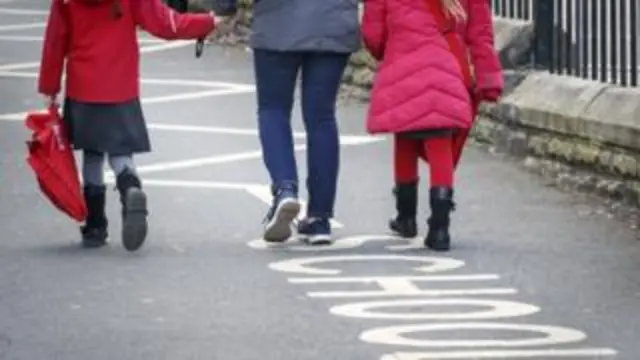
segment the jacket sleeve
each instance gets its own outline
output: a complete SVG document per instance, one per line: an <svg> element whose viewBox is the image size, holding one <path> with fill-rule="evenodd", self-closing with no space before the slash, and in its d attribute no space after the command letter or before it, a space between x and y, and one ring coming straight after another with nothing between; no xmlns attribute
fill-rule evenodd
<svg viewBox="0 0 640 360"><path fill-rule="evenodd" d="M369 52L378 60L382 60L386 43L387 36L386 13L386 0L364 0L364 13L362 19L362 23L361 30L364 43Z"/></svg>
<svg viewBox="0 0 640 360"><path fill-rule="evenodd" d="M475 73L477 91L482 92L490 91L488 92L495 94L495 92L501 93L504 86L504 82L501 63L494 47L494 36L492 20L492 15L488 1L484 0L469 0L468 24L467 28L466 41L469 47L471 58Z"/></svg>
<svg viewBox="0 0 640 360"><path fill-rule="evenodd" d="M206 37L215 27L214 18L208 14L182 14L178 13L166 5L160 0L136 0L132 2L132 12L135 22L145 30L155 36L166 40L191 39L197 39Z"/></svg>
<svg viewBox="0 0 640 360"><path fill-rule="evenodd" d="M62 0L52 0L51 4L43 41L41 59L38 82L38 92L45 95L52 96L56 95L60 92L62 75L69 42L69 34L67 21L64 6Z"/></svg>

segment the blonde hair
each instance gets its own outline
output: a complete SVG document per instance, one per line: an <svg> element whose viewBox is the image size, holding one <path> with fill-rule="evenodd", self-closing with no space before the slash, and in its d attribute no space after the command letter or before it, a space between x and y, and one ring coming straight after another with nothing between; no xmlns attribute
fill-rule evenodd
<svg viewBox="0 0 640 360"><path fill-rule="evenodd" d="M467 14L464 8L460 2L460 0L440 0L444 11L448 16L453 17L456 21L463 22L467 21Z"/></svg>

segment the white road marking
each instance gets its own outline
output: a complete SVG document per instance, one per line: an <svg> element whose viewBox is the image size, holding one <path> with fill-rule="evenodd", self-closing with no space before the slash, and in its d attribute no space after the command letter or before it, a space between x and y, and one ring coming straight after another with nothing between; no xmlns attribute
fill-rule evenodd
<svg viewBox="0 0 640 360"><path fill-rule="evenodd" d="M44 37L40 36L14 35L13 35L0 35L0 41L4 41L27 42L42 42ZM166 41L159 39L138 39L139 43L144 44L156 44L163 43Z"/></svg>
<svg viewBox="0 0 640 360"><path fill-rule="evenodd" d="M160 163L138 167L138 173L145 174L168 171L202 167L210 165L228 163L247 160L259 159L262 155L262 151L260 150L212 156L183 160ZM302 145L301 145L295 150L303 150Z"/></svg>
<svg viewBox="0 0 640 360"><path fill-rule="evenodd" d="M141 174L145 174L157 172L162 172L174 170L182 170L190 168L197 168L216 164L220 164L240 161L260 159L263 155L261 150L250 151L230 154L218 155L196 158L192 158L185 160L173 161L162 163L158 163L141 167L137 170ZM358 145L382 141L378 138L362 137L341 139L341 145L345 146L352 145ZM299 144L294 146L294 151L302 151L307 149L306 144Z"/></svg>
<svg viewBox="0 0 640 360"><path fill-rule="evenodd" d="M220 89L216 90L200 91L171 95L143 98L140 100L143 105L171 102L185 100L191 100L198 99L215 96L231 95L240 94L251 92L251 90L239 89Z"/></svg>
<svg viewBox="0 0 640 360"><path fill-rule="evenodd" d="M335 315L357 318L385 320L481 320L520 317L538 313L541 309L536 306L515 301L484 299L456 298L439 298L435 299L407 299L383 301L374 301L344 304L332 307L329 311ZM455 305L488 307L488 310L472 311L458 311L446 312L437 308L433 311L416 310L415 307L432 306L457 306ZM390 308L409 307L410 311L402 312L389 312L373 311L371 309Z"/></svg>
<svg viewBox="0 0 640 360"><path fill-rule="evenodd" d="M423 290L416 287L412 282L407 279L388 279L384 282L386 288L381 290L345 291L312 291L305 293L311 298L360 298L377 297L416 296L433 297L456 296L489 295L513 295L518 293L517 289L509 288L487 288L455 289L433 289ZM395 283L394 287L389 286Z"/></svg>
<svg viewBox="0 0 640 360"><path fill-rule="evenodd" d="M224 182L206 181L167 180L143 178L144 186L156 187L175 188L202 189L236 190L242 190L256 197L268 205L271 205L271 195L269 191L265 197L263 189L269 189L268 185L253 183ZM115 184L115 178L109 171L105 171L105 183L110 184ZM339 222L332 219L332 226L335 228L341 228L344 226ZM303 208L304 206L304 201L301 201Z"/></svg>
<svg viewBox="0 0 640 360"><path fill-rule="evenodd" d="M384 234L380 235L360 235L344 237L330 245L319 247L310 247L306 245L296 245L283 247L279 244L274 244L266 243L260 239L252 240L247 243L248 246L255 249L263 249L272 248L270 249L282 248L288 251L294 251L307 252L311 251L316 252L331 252L358 248L369 242L408 242L408 240L391 234ZM404 250L408 245L402 244L403 245L396 245ZM387 248L394 246L390 245ZM343 137L349 137L347 135Z"/></svg>
<svg viewBox="0 0 640 360"><path fill-rule="evenodd" d="M174 188L201 189L206 189L213 190L211 189L228 190L243 190L256 186L262 186L261 184L230 182L202 181L169 180L159 179L142 178L145 186L157 187ZM105 181L110 184L114 183L114 178L111 173L107 173Z"/></svg>
<svg viewBox="0 0 640 360"><path fill-rule="evenodd" d="M462 282L471 281L483 281L498 280L500 277L496 274L465 274L461 275L431 275L393 276L365 276L343 277L310 277L306 278L300 277L288 278L289 283L296 284L334 284L357 283L369 284L373 283L386 284L392 284L397 281L404 281L417 282L421 281L428 282L441 282L458 281Z"/></svg>
<svg viewBox="0 0 640 360"><path fill-rule="evenodd" d="M0 71L3 72L0 76L6 77L10 77L14 75L10 73L5 73L5 72L9 71L27 69L40 66L40 62L22 62L20 63L16 63L0 65ZM27 77L27 76L20 76L16 75L16 77ZM34 73L36 78L39 74L35 73ZM33 76L29 76L28 77L32 77Z"/></svg>
<svg viewBox="0 0 640 360"><path fill-rule="evenodd" d="M268 205L272 205L272 196L270 186L266 185L261 186L257 186L247 189L247 191ZM299 202L301 206L301 210L297 218L297 222L305 218L307 214L306 212L307 204L305 200L299 198ZM345 227L344 225L335 219L331 219L330 222L332 228L336 229ZM256 243L266 244L265 245L261 245L266 247L271 246L276 246L276 244L271 244L259 239ZM311 247L307 245L306 248L318 248L316 247ZM287 243L280 243L281 246Z"/></svg>
<svg viewBox="0 0 640 360"><path fill-rule="evenodd" d="M144 84L155 85L180 86L219 88L228 88L250 92L255 91L255 85L250 84L199 80L175 79L140 78L140 83ZM0 77L17 78L39 78L39 72L33 72L13 71L40 65L37 63L19 63L17 64L11 64L0 66Z"/></svg>
<svg viewBox="0 0 640 360"><path fill-rule="evenodd" d="M145 54L157 52L189 46L194 44L194 41L184 40L176 40L174 41L164 41L164 43L155 45L145 46L140 47L140 53ZM22 63L4 64L5 65L0 64L0 71L4 72L8 71L35 68L39 68L41 62L20 62ZM11 25L1 26L0 24L0 31L2 31L3 27L12 26L18 26L18 25ZM8 74L2 74L5 76L9 76ZM31 76L22 76L25 77L33 77ZM35 73L35 77L37 77L37 73ZM31 27L36 26L32 24ZM26 25L19 25L24 27Z"/></svg>
<svg viewBox="0 0 640 360"><path fill-rule="evenodd" d="M269 264L270 269L282 272L309 275L339 275L343 271L339 269L330 269L310 266L313 264L322 263L330 263L350 261L393 261L416 262L426 264L413 269L422 273L433 273L454 270L464 266L464 262L459 260L449 258L425 256L392 255L352 255L320 256L290 259ZM330 278L326 280L330 282L337 281L351 282L353 278ZM382 276L362 278L364 282L373 282L380 278L386 278ZM321 280L323 279L315 278L300 279L300 282L311 281Z"/></svg>
<svg viewBox="0 0 640 360"><path fill-rule="evenodd" d="M23 30L39 28L43 28L46 26L46 22L35 22L33 23L20 24L4 25L0 25L0 31L10 31Z"/></svg>
<svg viewBox="0 0 640 360"><path fill-rule="evenodd" d="M415 283L421 281L449 282L460 281L487 281L500 279L498 274L439 273L457 270L464 266L464 261L444 257L438 258L422 256L378 255L357 255L321 256L288 259L268 264L272 270L305 275L286 279L292 284L307 285L344 284L341 290L310 291L305 294L312 298L362 298L381 297L389 299L336 305L330 308L330 313L351 318L407 320L431 320L427 323L373 328L361 333L360 338L364 342L382 345L423 348L418 351L393 352L382 356L381 360L473 359L498 359L572 357L616 356L616 350L608 348L548 348L554 345L574 343L586 340L586 335L581 331L571 328L554 326L523 324L519 322L507 323L465 322L471 320L481 320L527 316L541 311L538 306L522 302L469 297L473 295L511 295L517 293L517 289L505 288L461 288L433 289L432 285L425 289L418 288ZM416 271L439 274L383 276L343 276L340 269L312 266L317 263L362 261L377 260L425 261L428 265L413 269ZM350 248L363 246L367 242L388 241L384 248L407 249L414 247L415 239L399 241L397 237L382 234L378 240L372 235L360 235L344 239ZM486 338L467 338L466 334L472 331L481 332ZM446 335L453 332L460 335L432 337L428 334L438 331ZM483 307L487 309L472 311L456 310L460 307ZM353 289L345 284L359 284L367 288L362 290ZM433 320L451 320L466 321L461 323L433 322ZM451 306L455 311L438 310L443 306ZM406 311L381 311L386 308L398 308ZM437 307L438 311L423 310L426 306ZM251 241L248 246L260 249L255 242ZM497 336L506 332L513 333L507 336ZM424 348L440 350L424 352ZM535 334L528 337L522 332ZM371 285L377 285L378 289L371 289ZM452 296L467 296L460 299ZM398 241L408 243L399 245ZM336 244L344 240L337 239ZM530 348L535 346L547 348Z"/></svg>
<svg viewBox="0 0 640 360"><path fill-rule="evenodd" d="M218 89L216 90L210 90L193 92L162 96L141 98L141 104L145 105L178 101L199 99L209 97L243 94L251 91L244 89ZM4 114L0 114L0 121L8 121L12 122L17 121L23 121L29 112L28 110L23 112ZM168 130L167 126L160 126L160 130ZM39 109L32 111L36 112L45 110ZM148 127L153 130L153 123Z"/></svg>
<svg viewBox="0 0 640 360"><path fill-rule="evenodd" d="M28 9L20 8L15 8L1 7L0 10L0 14L19 15L44 15L44 16L48 15L49 11L47 10Z"/></svg>
<svg viewBox="0 0 640 360"><path fill-rule="evenodd" d="M616 350L604 348L579 348L575 349L538 349L516 350L509 349L499 350L479 350L457 351L417 352L399 352L385 355L379 360L442 360L461 359L465 360L472 359L506 359L510 360L514 359L531 358L547 359L552 358L563 358L586 357L592 359L599 359L603 357L609 357L618 355Z"/></svg>
<svg viewBox="0 0 640 360"><path fill-rule="evenodd" d="M248 90L255 91L255 85L251 84L237 83L227 82L213 81L199 80L177 79L165 79L143 78L140 82L147 84L167 85L184 86L188 86L217 87L221 87Z"/></svg>
<svg viewBox="0 0 640 360"><path fill-rule="evenodd" d="M586 339L586 335L582 332L574 329L563 327L530 324L468 322L470 323L437 323L406 325L377 328L363 332L360 336L361 340L368 343L401 346L436 348L471 348L494 347L501 348L556 345L573 343L582 341ZM444 340L416 339L404 337L403 334L422 332L468 331L471 330L478 330L486 333L490 330L542 333L545 337L500 339L483 339L475 340L465 339L461 340L455 339Z"/></svg>

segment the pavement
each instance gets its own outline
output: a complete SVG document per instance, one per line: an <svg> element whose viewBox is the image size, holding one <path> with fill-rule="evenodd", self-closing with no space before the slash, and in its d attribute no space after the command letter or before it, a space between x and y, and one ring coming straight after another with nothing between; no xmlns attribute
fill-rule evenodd
<svg viewBox="0 0 640 360"><path fill-rule="evenodd" d="M202 59L195 59L193 42L168 43L143 36L142 91L154 152L136 158L150 201L150 236L143 250L128 254L120 244L117 194L110 193L108 203L112 237L109 246L98 250L80 249L78 225L54 209L37 190L35 180L25 161L24 113L42 107L35 90L45 5L35 0L0 0L0 285L0 360L216 359L255 360L381 359L386 360L460 359L640 359L640 245L633 230L617 220L598 214L583 197L545 186L544 181L499 157L469 146L457 175L457 209L453 222L454 250L442 255L423 250L420 239L409 242L387 235L386 220L392 215L390 143L384 138L370 138L363 130L365 105L344 103L339 108L342 148L342 163L335 226L336 244L329 247L307 247L294 240L279 246L267 246L260 239L261 223L269 203L268 178L261 161L256 129L255 98L250 55L245 51L208 47ZM298 107L294 113L301 179L305 178L304 136ZM421 192L421 215L428 216L426 183Z"/></svg>

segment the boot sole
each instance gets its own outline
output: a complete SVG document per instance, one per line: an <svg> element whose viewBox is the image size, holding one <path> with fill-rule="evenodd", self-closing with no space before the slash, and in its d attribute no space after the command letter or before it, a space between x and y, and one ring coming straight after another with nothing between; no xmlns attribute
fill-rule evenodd
<svg viewBox="0 0 640 360"><path fill-rule="evenodd" d="M331 235L326 234L323 234L319 235L303 235L301 238L302 241L307 244L313 246L333 245L333 240Z"/></svg>
<svg viewBox="0 0 640 360"><path fill-rule="evenodd" d="M431 250L439 252L445 252L449 251L451 247L450 244L450 240L444 241L438 241L430 240L427 238L424 243L426 247L430 249Z"/></svg>
<svg viewBox="0 0 640 360"><path fill-rule="evenodd" d="M135 188L131 188L126 195L126 211L123 218L122 231L122 242L126 250L133 251L138 250L143 244L145 242L148 230L147 217L147 200L146 195L141 189Z"/></svg>
<svg viewBox="0 0 640 360"><path fill-rule="evenodd" d="M294 199L285 199L277 206L272 220L267 225L263 237L266 242L283 242L290 238L292 234L292 229L291 227L293 222L297 217L300 211L300 205L298 201Z"/></svg>
<svg viewBox="0 0 640 360"><path fill-rule="evenodd" d="M450 251L450 246L448 245L444 246L438 245L426 244L427 247L431 250L438 252L446 252Z"/></svg>
<svg viewBox="0 0 640 360"><path fill-rule="evenodd" d="M108 233L106 228L98 230L94 230L90 233L84 233L85 229L81 229L82 241L82 247L87 249L91 249L103 247L107 245Z"/></svg>

